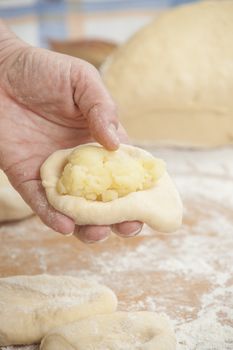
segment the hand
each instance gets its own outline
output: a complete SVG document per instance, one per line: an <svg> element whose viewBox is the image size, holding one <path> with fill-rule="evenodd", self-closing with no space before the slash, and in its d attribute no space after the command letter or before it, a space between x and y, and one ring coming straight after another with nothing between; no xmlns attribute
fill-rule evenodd
<svg viewBox="0 0 233 350"><path fill-rule="evenodd" d="M58 149L73 147L91 141L96 140L109 150L117 149L120 141L126 141L127 137L123 129L118 123L115 107L108 93L102 84L99 74L95 68L86 62L78 59L41 49L30 47L14 37L9 40L7 46L5 41L5 49L0 52L0 167L5 171L14 187L46 225L59 232L65 234L73 232L84 242L91 242L101 240L107 237L111 231L109 226L75 226L73 220L65 216L54 209L48 203L41 183L39 170L43 162L50 154ZM120 223L112 226L113 231L124 236L129 236L141 230L141 223L137 222Z"/></svg>

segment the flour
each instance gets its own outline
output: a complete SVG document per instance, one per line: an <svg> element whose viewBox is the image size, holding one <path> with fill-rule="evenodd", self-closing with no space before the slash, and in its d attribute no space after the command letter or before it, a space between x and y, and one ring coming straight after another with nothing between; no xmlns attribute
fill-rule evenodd
<svg viewBox="0 0 233 350"><path fill-rule="evenodd" d="M119 300L119 309L127 311L147 310L167 314L173 321L178 341L177 350L233 350L233 288L232 284L233 266L233 148L206 151L193 151L158 149L155 155L166 160L170 171L174 178L183 199L185 211L183 228L173 235L160 235L145 227L141 235L127 240L114 236L108 241L96 246L74 246L72 239L66 238L60 241L60 237L46 228L35 217L17 225L10 225L0 228L0 233L10 240L17 229L18 246L8 247L5 259L10 255L12 264L22 270L22 242L28 240L27 254L35 259L35 266L28 273L35 273L44 272L55 274L68 274L107 285L117 293ZM38 350L32 346L17 349L28 350ZM1 349L14 350L18 348L9 347ZM54 254L50 246L54 244Z"/></svg>
<svg viewBox="0 0 233 350"><path fill-rule="evenodd" d="M39 346L37 345L32 345L30 346L23 346L19 347L15 346L3 347L0 348L3 350L17 350L15 349L20 350L39 350Z"/></svg>
<svg viewBox="0 0 233 350"><path fill-rule="evenodd" d="M233 350L233 331L232 326L227 326L229 325L222 326L216 316L216 311L209 311L199 316L196 320L189 322L177 328L176 334L178 339L179 345L178 349L181 350L195 349L196 350Z"/></svg>

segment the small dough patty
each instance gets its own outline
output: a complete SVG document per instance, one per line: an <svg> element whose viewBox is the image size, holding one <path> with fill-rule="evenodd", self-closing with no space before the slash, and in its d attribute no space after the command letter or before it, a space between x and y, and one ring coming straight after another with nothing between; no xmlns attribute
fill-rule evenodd
<svg viewBox="0 0 233 350"><path fill-rule="evenodd" d="M178 193L164 166L161 172L161 167L155 170L157 181L149 188L131 192L122 196L106 202L86 198L79 196L59 193L58 185L65 167L69 161L70 157L80 151L85 151L93 147L103 150L102 146L96 143L89 144L81 145L74 149L59 150L51 155L44 163L41 168L41 173L42 183L45 189L47 198L50 204L56 209L62 213L70 217L79 225L110 225L127 221L139 221L144 222L154 229L161 232L172 232L176 230L180 227L182 219L182 204ZM117 152L131 155L135 159L141 159L148 164L158 164L156 159L148 152L142 149L129 145L121 144ZM126 191L131 185L135 188L135 174L126 172L125 177ZM91 159L90 163L95 172L98 168L98 160L93 163ZM70 186L70 179L68 175L67 187ZM84 162L89 162L89 157L84 158ZM118 172L118 168L114 171L114 175ZM74 182L71 180L71 188ZM164 164L161 160L159 164ZM88 182L88 175L86 179ZM77 184L75 179L75 186Z"/></svg>
<svg viewBox="0 0 233 350"><path fill-rule="evenodd" d="M116 311L117 299L114 293L108 288L91 281L87 281L77 278L68 276L35 275L37 276L17 276L4 278L0 278L0 346L37 343L52 329L67 323L85 318L92 315Z"/></svg>
<svg viewBox="0 0 233 350"><path fill-rule="evenodd" d="M52 331L43 339L40 350L128 350L175 350L176 346L176 339L173 331L167 318L163 316L150 312L134 312L130 313L124 312L118 312L106 315L97 315L81 321L70 324Z"/></svg>

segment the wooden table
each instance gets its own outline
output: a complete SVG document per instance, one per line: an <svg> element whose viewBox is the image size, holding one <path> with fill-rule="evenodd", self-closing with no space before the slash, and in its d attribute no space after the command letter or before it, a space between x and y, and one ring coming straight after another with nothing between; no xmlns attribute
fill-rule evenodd
<svg viewBox="0 0 233 350"><path fill-rule="evenodd" d="M233 350L233 200L233 149L229 148L206 151L194 151L161 148L153 151L156 155L165 159L183 198L184 208L184 219L182 228L174 235L162 235L154 232L146 226L141 235L135 238L123 239L114 235L104 243L85 246L74 237L64 237L53 232L42 224L36 216L23 221L2 225L0 229L0 276L47 273L60 275L65 274L91 279L106 284L114 290L119 299L119 310L149 310L168 314L173 321L177 336L179 350ZM32 346L24 349L38 349Z"/></svg>

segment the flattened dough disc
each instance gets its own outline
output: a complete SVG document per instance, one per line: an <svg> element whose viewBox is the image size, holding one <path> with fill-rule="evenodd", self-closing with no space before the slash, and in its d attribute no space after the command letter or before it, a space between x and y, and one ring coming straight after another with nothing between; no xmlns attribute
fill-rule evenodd
<svg viewBox="0 0 233 350"><path fill-rule="evenodd" d="M102 285L92 282L69 276L35 275L37 276L19 276L3 278L0 279L0 299L1 303L0 312L0 345L28 344L37 343L52 329L58 326L96 314L106 313L115 311L117 304L117 300L115 294L108 288Z"/></svg>
<svg viewBox="0 0 233 350"><path fill-rule="evenodd" d="M180 227L182 220L182 204L178 192L166 171L164 174L153 187L147 190L132 192L125 196L109 202L90 201L84 198L68 195L60 195L57 190L56 186L69 156L73 149L60 150L52 154L44 163L41 168L41 173L42 183L45 189L48 200L51 205L59 211L74 219L78 225L109 225L126 221L131 221L138 220L144 222L154 229L161 232L172 232L176 230ZM133 146L121 144L119 150L130 152L138 157L153 157L150 153L142 149ZM91 145L103 147L95 143L78 146L76 149Z"/></svg>
<svg viewBox="0 0 233 350"><path fill-rule="evenodd" d="M70 324L52 331L43 339L40 350L116 350L175 350L176 346L176 341L174 333L169 323L168 319L163 316L150 312L143 311L139 312L118 312L106 315L97 315L75 323Z"/></svg>

